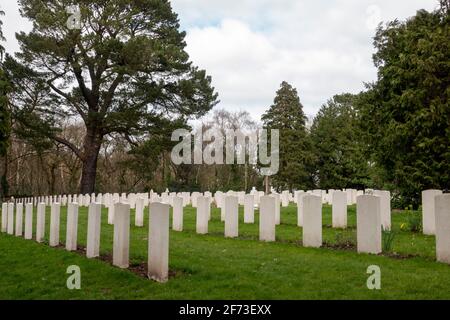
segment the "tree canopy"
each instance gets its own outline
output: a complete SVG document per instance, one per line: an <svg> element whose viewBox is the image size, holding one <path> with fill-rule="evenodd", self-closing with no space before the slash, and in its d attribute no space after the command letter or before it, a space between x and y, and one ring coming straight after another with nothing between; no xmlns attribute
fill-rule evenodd
<svg viewBox="0 0 450 320"><path fill-rule="evenodd" d="M167 0L107 0L95 1L79 0L70 2L80 7L81 29L68 28L68 2L61 0L19 0L21 14L33 22L33 30L29 33L20 32L17 36L22 51L17 55L19 64L25 65L34 76L33 89L40 87L40 93L46 92L45 104L38 100L31 110L29 104L20 103L28 99L20 96L13 98L15 110L27 110L31 118L35 113L42 122L31 129L69 148L83 163L81 183L81 193L94 192L98 154L105 136L117 134L123 136L132 144L151 136L153 130L159 130L168 120L183 121L190 117L201 117L217 103L217 95L211 85L211 79L205 72L192 65L185 50L184 32L179 31L178 19ZM59 133L57 129L69 120L83 122L86 128L82 146L77 146ZM16 72L21 69L12 61L10 72L13 78L17 78ZM22 86L23 90L18 91L16 95L29 95L32 89Z"/></svg>
<svg viewBox="0 0 450 320"><path fill-rule="evenodd" d="M280 147L279 158L280 164L279 171L272 179L273 184L277 187L287 188L291 189L296 188L306 188L312 185L310 170L313 157L311 149L311 145L306 128L306 117L296 89L286 82L283 82L274 99L274 103L262 117L263 125L265 129L276 129L280 130Z"/></svg>
<svg viewBox="0 0 450 320"><path fill-rule="evenodd" d="M8 185L6 176L7 170L7 153L9 145L9 140L11 128L10 127L10 114L8 104L8 96L7 96L11 89L10 83L3 68L3 58L5 50L1 42L5 41L2 28L3 23L0 19L0 157L2 165L0 171L0 198L8 194ZM0 17L4 15L4 11L0 11Z"/></svg>
<svg viewBox="0 0 450 320"><path fill-rule="evenodd" d="M434 12L418 11L417 15L404 22L395 20L379 28L374 39L375 49L374 62L378 70L378 80L368 86L368 90L361 95L360 104L361 125L364 131L369 154L379 167L383 169L384 180L386 181L409 201L416 203L420 197L420 191L429 188L449 189L450 173L450 19L448 8L442 7Z"/></svg>
<svg viewBox="0 0 450 320"><path fill-rule="evenodd" d="M361 131L358 124L358 117L355 105L356 96L351 94L344 94L335 96L322 106L314 120L311 130L311 137L316 163L316 180L317 186L324 189L343 188L357 188L361 189L367 187L369 183L369 162L363 153L364 149L361 140Z"/></svg>

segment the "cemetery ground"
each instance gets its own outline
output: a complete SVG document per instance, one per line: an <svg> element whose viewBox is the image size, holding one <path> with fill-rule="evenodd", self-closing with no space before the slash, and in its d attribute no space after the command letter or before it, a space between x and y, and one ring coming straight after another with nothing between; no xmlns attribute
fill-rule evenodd
<svg viewBox="0 0 450 320"><path fill-rule="evenodd" d="M0 233L0 299L450 299L450 266L435 261L435 237L407 231L404 227L408 222L408 215L420 216L420 212L394 211L392 215L393 230L396 234L392 244L392 252L379 255L357 254L356 249L356 206L348 206L348 230L331 229L331 206L323 205L323 249L304 248L301 244L302 229L297 226L297 209L295 204L281 209L281 225L276 227L276 243L265 243L258 241L259 228L258 211L255 211L255 224L243 224L243 206L240 207L239 238L231 239L224 238L224 223L220 221L220 210L213 206L208 235L197 235L195 231L196 209L189 206L184 209L184 232L170 231L170 280L163 285L145 278L148 243L148 208L145 213L145 227L134 227L134 210L131 211L130 250L130 269L124 270L111 266L113 226L107 224L107 210L103 207L101 237L101 258L87 260L83 248L86 244L87 220L88 207L79 207L78 252L68 252L63 248L52 248L48 246L50 207L46 209L46 241L41 244ZM70 265L78 265L81 270L81 290L69 290L65 284L69 275L65 272ZM367 269L371 264L381 267L381 290L368 290L366 283L368 278ZM66 207L61 207L60 243L65 243Z"/></svg>

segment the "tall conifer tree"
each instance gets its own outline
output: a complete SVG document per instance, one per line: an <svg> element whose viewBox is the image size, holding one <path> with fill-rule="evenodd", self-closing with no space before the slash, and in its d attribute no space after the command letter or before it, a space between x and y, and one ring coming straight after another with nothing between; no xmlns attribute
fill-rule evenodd
<svg viewBox="0 0 450 320"><path fill-rule="evenodd" d="M310 171L313 157L311 149L311 145L306 127L306 117L296 89L286 82L282 82L280 89L277 91L274 103L262 117L264 128L280 130L280 151L279 156L280 166L278 174L271 178L274 187L294 189L292 188L306 188L310 187L312 183Z"/></svg>

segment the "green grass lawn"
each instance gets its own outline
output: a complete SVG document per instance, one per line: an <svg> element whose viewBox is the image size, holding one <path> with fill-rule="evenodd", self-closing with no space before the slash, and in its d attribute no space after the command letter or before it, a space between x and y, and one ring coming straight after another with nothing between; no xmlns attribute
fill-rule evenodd
<svg viewBox="0 0 450 320"><path fill-rule="evenodd" d="M431 237L400 230L400 225L406 222L406 212L393 213L393 230L398 233L393 242L393 254L375 255L358 254L354 246L356 237L356 221L355 206L349 207L349 228L345 230L331 229L331 206L323 206L323 237L326 247L319 249L303 248L301 244L302 230L297 225L296 206L281 209L282 223L276 230L277 243L262 243L258 241L258 214L254 225L243 225L243 207L240 208L240 239L224 239L224 225L220 220L220 210L213 208L208 235L200 236L195 233L195 208L185 207L184 232L170 231L170 268L174 276L165 284L156 283L128 270L121 270L100 259L88 259L78 253L70 253L61 248L51 248L45 243L41 244L0 233L0 299L450 299L450 266L435 262L435 239ZM132 212L130 259L132 267L147 261L148 215L146 211L145 228L134 227L134 212ZM103 209L101 241L101 255L110 255L112 251L113 227L107 224L107 210ZM369 276L366 272L369 265L378 265L381 269L382 289L374 291L367 289L366 282ZM81 290L70 290L66 288L67 268L71 265L78 265L81 269ZM80 208L78 244L86 246L87 208ZM65 244L66 207L61 209L61 242ZM49 234L50 209L48 207L46 238Z"/></svg>

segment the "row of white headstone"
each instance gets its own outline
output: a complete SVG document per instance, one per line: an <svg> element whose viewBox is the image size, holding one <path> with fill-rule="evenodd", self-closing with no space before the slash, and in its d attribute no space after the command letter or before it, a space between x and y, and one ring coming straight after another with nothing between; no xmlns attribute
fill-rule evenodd
<svg viewBox="0 0 450 320"><path fill-rule="evenodd" d="M111 194L109 193L104 194L68 195L61 195L30 197L28 198L14 199L13 202L18 203L32 203L36 205L40 203L45 203L48 207L53 203L59 203L64 206L65 206L71 203L78 203L79 206L88 207L92 203L99 203L103 205L107 206L114 203L125 202L129 203L133 209L138 198L143 198L147 206L149 202L149 193L131 193L129 194L123 193L122 194L116 193ZM152 196L153 192L150 192L150 196Z"/></svg>
<svg viewBox="0 0 450 320"><path fill-rule="evenodd" d="M221 192L216 193L213 200L208 192L203 195L199 193L192 193L192 205L197 208L196 229L197 233L202 234L208 233L208 222L211 217L211 204L214 199L221 211L221 220L225 222L225 237L238 237L238 208L241 203L244 207L244 223L254 223L254 207L260 207L260 241L275 241L275 226L280 224L280 198L282 206L283 199L294 200L298 208L298 226L303 227L303 242L305 246L321 247L322 243L322 208L323 198L314 192L304 192L300 191L295 193L295 198L289 193L284 191L281 195L276 193L266 197L259 192L251 194L231 191L225 194ZM377 190L366 190L365 194L357 191L357 229L358 251L377 254L381 252L382 230L391 230L391 197L389 191ZM347 228L347 217L348 191L333 190L331 199L332 207L332 224L334 228ZM182 196L170 195L170 200L165 199L173 208L173 230L178 231L183 231L183 209L185 201ZM429 211L426 195L423 200L424 204L424 219L428 219L431 211L434 217L434 208ZM449 256L442 252L446 246L438 244L438 257ZM448 244L448 240L440 236L436 240ZM142 211L139 215L137 208L136 217L143 216ZM425 195L433 191L424 191ZM439 258L440 262L446 259Z"/></svg>
<svg viewBox="0 0 450 320"><path fill-rule="evenodd" d="M172 198L176 195L182 197L184 206L191 204L196 208L196 198L201 195L208 196L214 199L219 206L220 199L224 194L238 196L239 205L244 205L245 192L241 192L229 191L225 193L220 191L216 192L214 195L210 192L201 193L197 192L190 193L186 192L178 193L166 191L160 195L152 191L148 193L124 193L88 194L84 195L80 194L68 195L56 195L33 197L13 200L16 203L32 203L36 205L40 203L44 203L48 206L54 203L59 203L64 206L70 203L75 202L81 206L88 207L90 203L100 203L107 207L112 204L122 202L127 202L133 210L139 198L142 198L145 206L148 206L149 202L156 198L160 198L162 202L171 204ZM298 191L293 192L285 191L279 194L281 206L286 207L292 202L296 202L297 194L304 193L314 194L322 197L322 203L332 204L333 192L341 190L329 189L331 190L320 190ZM356 197L360 195L364 194L364 190L344 189L347 205L356 204ZM255 203L259 205L259 199L265 193L254 189L249 193L255 196ZM272 194L277 194L274 190Z"/></svg>
<svg viewBox="0 0 450 320"><path fill-rule="evenodd" d="M366 194L358 195L356 200L357 222L357 252L366 253L378 254L382 252L382 230L391 230L391 200L389 191L369 190ZM436 237L436 255L439 262L450 263L450 194L443 195L435 190L428 190L423 193L424 220L432 226ZM322 197L317 195L308 193L298 193L296 201L298 210L298 226L303 227L303 246L308 247L322 247ZM280 224L280 194L271 194L273 195L260 197L259 202L260 223L259 236L261 241L275 241L275 227ZM221 207L221 218L225 223L225 237L238 237L239 231L238 196L227 195L223 201L223 207ZM339 190L333 192L332 203L332 212L333 228L347 228L347 193ZM197 201L197 214L196 229L198 234L206 234L208 230L208 222L211 216L210 211L210 198L205 196L198 196ZM244 195L244 223L254 223L254 195ZM181 199L175 201L173 216L174 221L173 230L182 231L183 211Z"/></svg>
<svg viewBox="0 0 450 320"><path fill-rule="evenodd" d="M382 228L381 209L382 197L374 195L363 195L357 197L357 228L358 252L372 253L377 254L381 252L381 232ZM322 247L322 200L320 196L308 193L299 193L297 198L298 216L298 226L303 227L303 246L308 247ZM259 212L259 240L264 241L275 241L275 235L276 225L280 225L280 207L278 194L260 197ZM227 195L224 199L224 204L221 210L221 218L225 225L225 237L234 238L239 236L239 202L237 196ZM345 193L337 191L333 196L333 226L343 228L347 227L347 206ZM198 196L197 204L196 233L201 234L208 234L208 222L210 218L210 199L205 196ZM182 232L183 210L180 198L176 197L174 201L173 218L173 230ZM244 195L244 223L254 223L254 195ZM390 217L386 223L390 229Z"/></svg>
<svg viewBox="0 0 450 320"><path fill-rule="evenodd" d="M156 203L150 203L149 240L148 245L148 277L159 282L164 282L168 280L169 226L169 204ZM122 268L129 268L130 217L130 205L126 203L114 203L114 216L113 265ZM23 221L23 203L11 203L2 203L1 232L5 232L11 235L22 236L30 241L33 237L33 203L25 203L25 217ZM86 257L91 258L97 258L100 254L101 218L102 203L89 203ZM78 236L78 213L79 205L73 202L68 204L67 213L66 241L65 246L67 251L76 251ZM60 215L61 203L53 202L50 208L50 223L49 246L55 247L60 245ZM37 207L35 237L37 242L43 242L45 235L46 203L38 203Z"/></svg>
<svg viewBox="0 0 450 320"><path fill-rule="evenodd" d="M221 220L225 222L225 237L238 237L238 209L240 204L244 204L244 223L254 223L254 209L259 206L260 216L260 241L275 241L275 226L280 224L280 207L284 199L294 200L298 208L298 225L303 228L303 245L309 247L322 247L322 205L324 198L313 191L290 194L286 192L264 196L262 192L246 193L230 191L226 193L218 192L213 197L211 193L164 193L160 196L152 192L149 198L142 194L135 196L121 196L117 201L117 196L105 194L108 211L108 222L114 225L115 255L114 264L121 267L128 267L128 258L130 214L130 199L134 200L135 210L135 225L143 226L144 209L147 202L157 210L157 204L164 202L167 209L166 218L155 219L155 224L151 223L150 228L155 230L155 236L149 238L156 243L155 248L168 247L168 228L169 205L173 207L173 231L183 231L183 208L190 203L197 208L196 231L200 234L208 234L208 222L211 217L211 204L213 200L221 210ZM366 195L360 194L357 198L357 242L358 252L381 253L381 229L389 230L391 226L390 193L388 191L366 190ZM449 195L442 196L442 200L438 200L441 191L429 190L423 192L424 233L426 222L432 225L436 239L437 257L439 261L450 263L450 223L449 204L439 206L440 201L446 202ZM87 256L92 257L98 256L100 233L100 218L101 204L91 203L89 211ZM348 192L333 189L331 200L333 227L342 228L347 227L347 216ZM68 209L66 249L76 250L78 205L72 202ZM59 244L59 204L54 202L51 206L50 245L54 246ZM14 224L6 221L14 221L14 203L4 203L2 207L2 231L13 234ZM40 203L38 207L36 237L37 241L42 241L45 228L45 203ZM32 232L32 204L26 204L25 238L30 239ZM16 235L21 235L23 205L19 200L16 210ZM168 267L157 275L148 274L151 278L164 280L168 271ZM167 245L165 240L159 242L161 229L167 238ZM127 208L123 214L123 204Z"/></svg>

